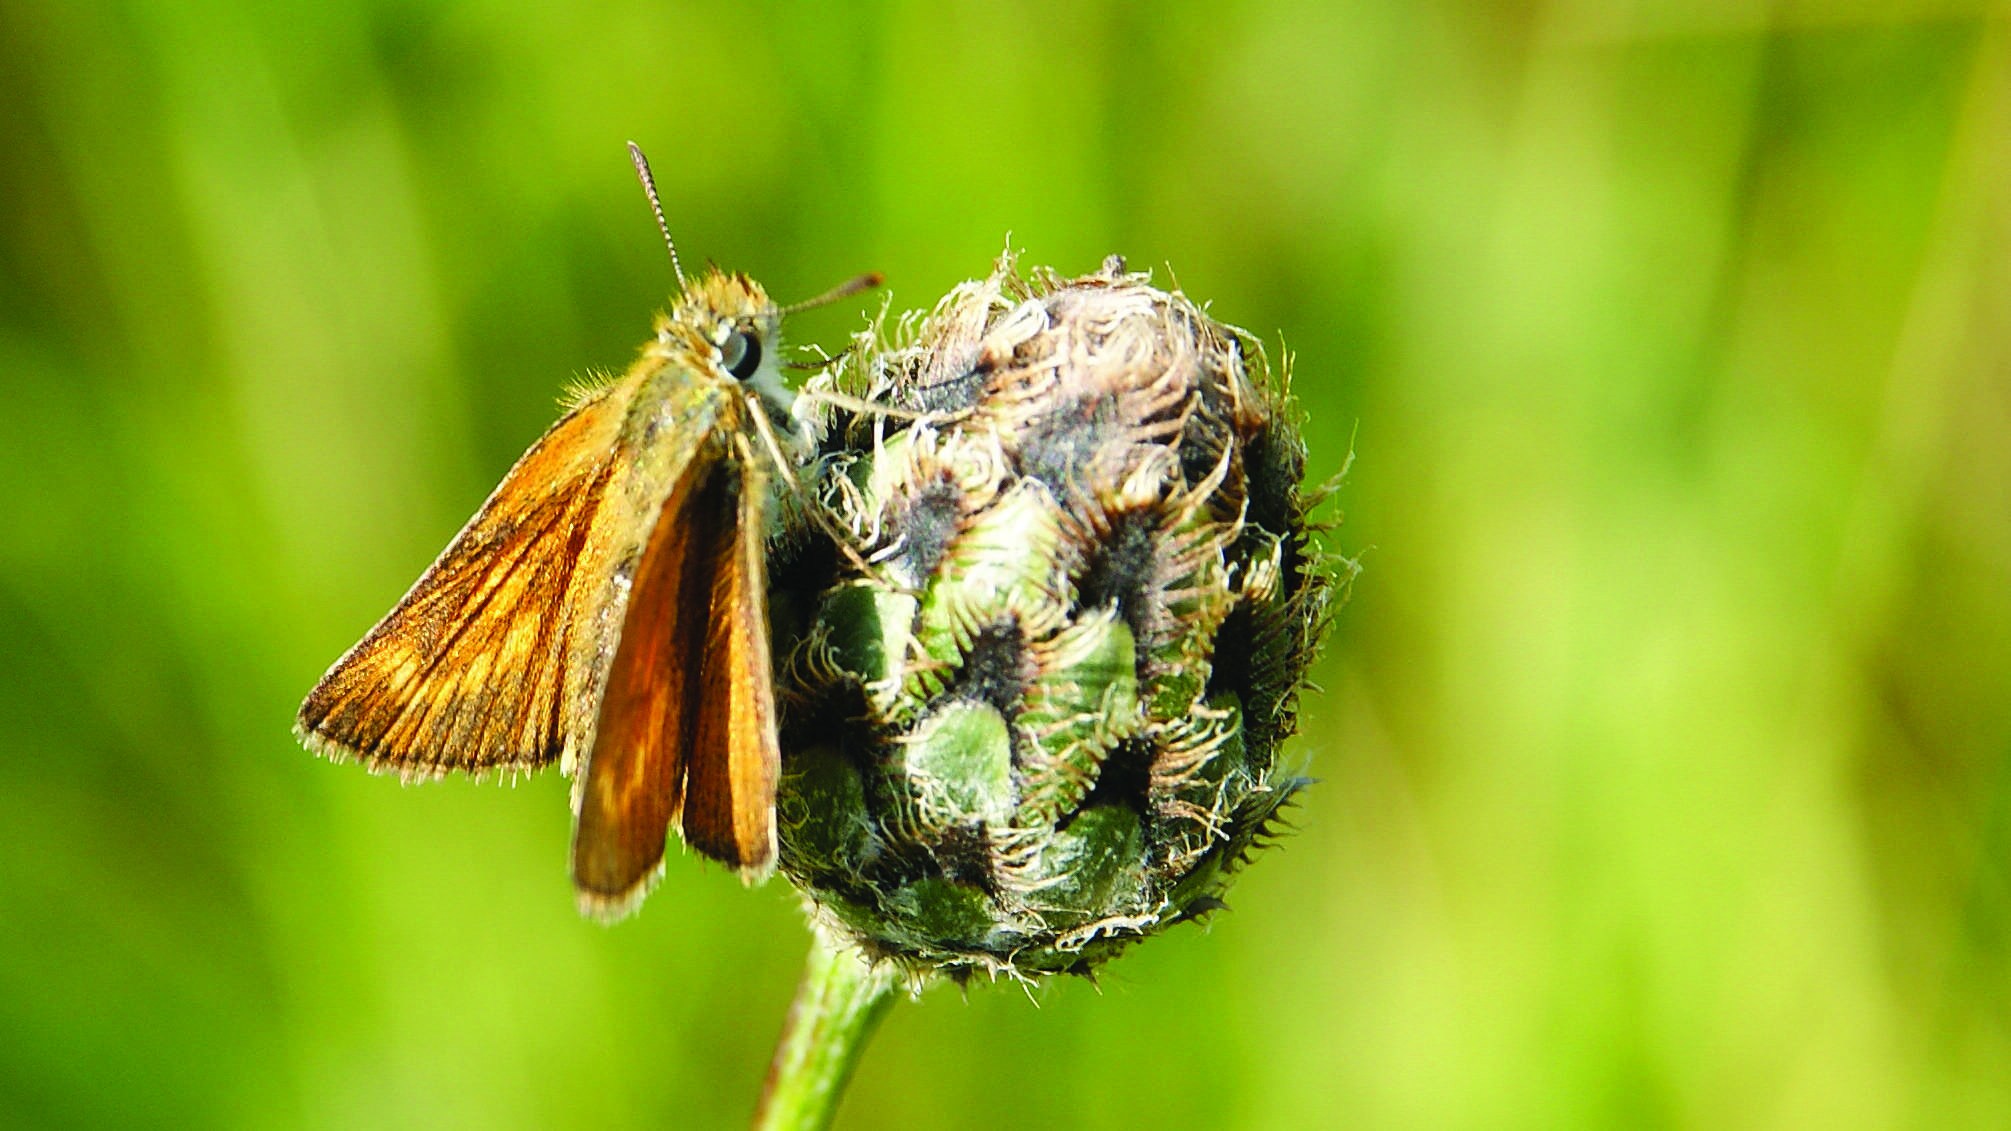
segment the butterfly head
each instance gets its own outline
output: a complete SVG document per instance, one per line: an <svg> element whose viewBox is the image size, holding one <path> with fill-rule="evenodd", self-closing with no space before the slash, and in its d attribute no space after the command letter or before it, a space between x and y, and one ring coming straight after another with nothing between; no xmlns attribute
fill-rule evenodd
<svg viewBox="0 0 2011 1131"><path fill-rule="evenodd" d="M759 284L741 274L715 270L690 282L669 313L657 326L658 347L680 352L718 380L732 380L753 389L774 406L786 405L791 398L781 378L781 311Z"/></svg>

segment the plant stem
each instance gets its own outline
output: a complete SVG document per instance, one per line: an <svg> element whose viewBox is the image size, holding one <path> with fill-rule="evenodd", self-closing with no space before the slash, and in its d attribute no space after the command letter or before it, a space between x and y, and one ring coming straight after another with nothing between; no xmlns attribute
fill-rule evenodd
<svg viewBox="0 0 2011 1131"><path fill-rule="evenodd" d="M892 1003L899 972L892 963L869 964L853 948L835 944L822 929L812 927L813 937L804 975L774 1055L752 1126L755 1131L820 1131L828 1127L862 1050Z"/></svg>

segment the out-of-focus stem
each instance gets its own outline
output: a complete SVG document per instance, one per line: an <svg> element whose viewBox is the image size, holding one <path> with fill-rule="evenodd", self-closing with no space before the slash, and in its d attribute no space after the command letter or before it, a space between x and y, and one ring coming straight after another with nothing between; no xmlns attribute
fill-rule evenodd
<svg viewBox="0 0 2011 1131"><path fill-rule="evenodd" d="M899 974L892 963L868 964L854 949L834 943L822 929L814 929L805 972L774 1055L752 1126L755 1131L820 1131L828 1127L862 1051L892 1003Z"/></svg>

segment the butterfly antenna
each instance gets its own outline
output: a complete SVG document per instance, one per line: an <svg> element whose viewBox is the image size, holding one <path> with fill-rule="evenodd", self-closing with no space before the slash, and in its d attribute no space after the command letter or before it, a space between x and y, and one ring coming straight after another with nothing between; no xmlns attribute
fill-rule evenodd
<svg viewBox="0 0 2011 1131"><path fill-rule="evenodd" d="M636 143L630 140L627 144L633 162L669 251L680 290L685 289L685 281L674 242L671 235L647 159Z"/></svg>
<svg viewBox="0 0 2011 1131"><path fill-rule="evenodd" d="M884 278L879 272L869 272L853 278L813 298L781 308L780 313L786 315L832 303L880 285Z"/></svg>

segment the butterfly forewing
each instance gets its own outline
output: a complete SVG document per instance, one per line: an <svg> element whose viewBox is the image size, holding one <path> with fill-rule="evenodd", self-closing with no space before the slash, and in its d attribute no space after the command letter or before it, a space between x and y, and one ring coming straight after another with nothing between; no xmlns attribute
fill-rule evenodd
<svg viewBox="0 0 2011 1131"><path fill-rule="evenodd" d="M629 506L619 463L611 457L623 424L628 389L618 386L582 404L558 423L518 461L489 499L393 611L336 663L311 692L298 715L298 731L309 746L334 757L356 756L374 768L424 778L455 770L529 771L565 756L591 715L581 693L591 681L577 668L600 648L591 611L607 597L615 564L610 555Z"/></svg>
<svg viewBox="0 0 2011 1131"><path fill-rule="evenodd" d="M591 738L605 673L613 657L630 594L627 579L657 523L665 500L683 483L706 448L716 463L720 439L712 434L730 391L699 382L664 359L646 356L619 382L588 397L523 455L484 505L397 607L323 677L301 709L297 729L309 747L415 779L451 771L532 770L556 760L571 773ZM690 437L674 444L652 442L658 435Z"/></svg>

